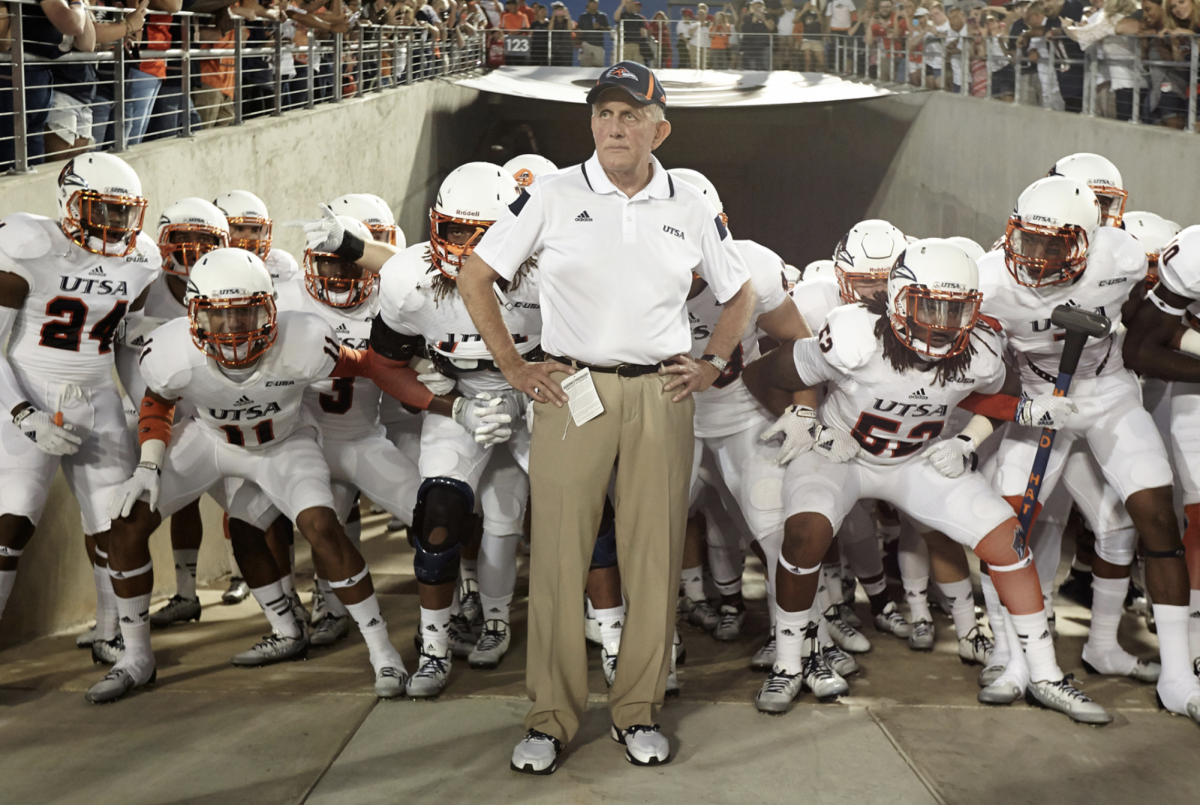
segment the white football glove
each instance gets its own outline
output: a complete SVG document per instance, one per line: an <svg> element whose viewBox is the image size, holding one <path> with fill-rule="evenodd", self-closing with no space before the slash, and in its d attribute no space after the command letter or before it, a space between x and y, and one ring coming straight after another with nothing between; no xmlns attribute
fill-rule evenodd
<svg viewBox="0 0 1200 805"><path fill-rule="evenodd" d="M330 207L323 203L319 205L322 213L322 218L305 224L304 229L307 248L313 251L319 252L334 253L341 246L346 231Z"/></svg>
<svg viewBox="0 0 1200 805"><path fill-rule="evenodd" d="M1032 399L1024 398L1019 403L1014 421L1023 426L1055 430L1065 427L1072 415L1078 411L1077 407L1069 397L1046 394Z"/></svg>
<svg viewBox="0 0 1200 805"><path fill-rule="evenodd" d="M495 396L483 391L474 398L459 398L455 400L452 411L454 420L471 433L477 443L491 445L502 443L511 438L513 431L511 425L514 420L520 417L525 408L527 396L519 392L511 391Z"/></svg>
<svg viewBox="0 0 1200 805"><path fill-rule="evenodd" d="M948 478L957 478L976 467L977 458L974 441L968 436L959 435L951 439L939 440L932 443L922 452L922 456L928 458L933 465L940 473Z"/></svg>
<svg viewBox="0 0 1200 805"><path fill-rule="evenodd" d="M130 478L123 482L109 502L108 513L112 520L129 516L134 505L143 493L149 493L149 509L155 512L161 487L160 467L151 463L144 462L139 464Z"/></svg>
<svg viewBox="0 0 1200 805"><path fill-rule="evenodd" d="M423 384L436 396L442 396L450 393L455 387L456 381L438 372L436 368L430 367L428 371L417 375L417 379Z"/></svg>
<svg viewBox="0 0 1200 805"><path fill-rule="evenodd" d="M862 447L851 433L819 425L820 430L817 434L812 450L835 463L846 463L858 455Z"/></svg>
<svg viewBox="0 0 1200 805"><path fill-rule="evenodd" d="M783 435L783 444L778 453L776 459L778 464L784 465L812 449L822 426L817 420L815 410L806 406L792 405L787 408L774 424L759 436L760 441L769 441L778 435Z"/></svg>
<svg viewBox="0 0 1200 805"><path fill-rule="evenodd" d="M75 434L73 426L66 424L61 426L55 424L53 418L49 413L31 407L24 409L13 417L13 423L43 452L54 456L72 455L76 453L82 440L80 436Z"/></svg>

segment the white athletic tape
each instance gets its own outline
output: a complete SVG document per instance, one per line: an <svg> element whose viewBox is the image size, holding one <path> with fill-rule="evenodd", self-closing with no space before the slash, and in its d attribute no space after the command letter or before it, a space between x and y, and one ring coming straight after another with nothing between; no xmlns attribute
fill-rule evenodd
<svg viewBox="0 0 1200 805"><path fill-rule="evenodd" d="M8 557L15 558L19 557L23 554L23 550L20 550L6 546L0 545L0 557Z"/></svg>
<svg viewBox="0 0 1200 805"><path fill-rule="evenodd" d="M152 571L153 567L152 561L141 567L133 570L124 571L114 570L111 566L108 568L110 577L115 580L122 579L128 579L136 577Z"/></svg>
<svg viewBox="0 0 1200 805"><path fill-rule="evenodd" d="M790 573L794 575L808 575L816 573L820 570L820 565L809 568L801 568L793 565L786 560L781 553L779 557L779 563Z"/></svg>
<svg viewBox="0 0 1200 805"><path fill-rule="evenodd" d="M988 565L989 572L996 573L1003 573L1017 571L1031 566L1033 561L1032 552L1027 552L1025 558L1016 563L1006 566Z"/></svg>
<svg viewBox="0 0 1200 805"><path fill-rule="evenodd" d="M341 581L328 581L330 588L339 589L353 587L369 575L369 566L364 564L364 568L358 573L348 579Z"/></svg>

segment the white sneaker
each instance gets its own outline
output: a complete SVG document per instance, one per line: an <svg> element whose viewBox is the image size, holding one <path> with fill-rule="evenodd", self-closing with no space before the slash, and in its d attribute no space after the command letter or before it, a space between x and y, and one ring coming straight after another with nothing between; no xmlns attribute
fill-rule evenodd
<svg viewBox="0 0 1200 805"><path fill-rule="evenodd" d="M285 661L306 659L309 644L303 633L298 637L287 637L277 634L268 635L251 648L231 658L231 664L240 667L258 667Z"/></svg>
<svg viewBox="0 0 1200 805"><path fill-rule="evenodd" d="M588 614L585 605L585 638L586 642L596 645L602 645L602 640L598 620L593 616Z"/></svg>
<svg viewBox="0 0 1200 805"><path fill-rule="evenodd" d="M75 643L78 649L89 649L95 641L96 635L96 629L94 625L89 629L77 636Z"/></svg>
<svg viewBox="0 0 1200 805"><path fill-rule="evenodd" d="M928 620L920 620L912 623L912 633L907 640L909 648L914 651L929 652L933 650L936 640L936 632L933 622Z"/></svg>
<svg viewBox="0 0 1200 805"><path fill-rule="evenodd" d="M755 698L756 708L761 712L772 714L782 714L787 712L792 702L800 694L803 684L802 674L788 674L777 668L773 668L770 674L764 682Z"/></svg>
<svg viewBox="0 0 1200 805"><path fill-rule="evenodd" d="M557 757L563 748L562 742L550 735L530 729L525 736L514 748L510 766L512 770L528 774L545 775L553 773L557 766Z"/></svg>
<svg viewBox="0 0 1200 805"><path fill-rule="evenodd" d="M297 622L301 627L303 633L307 634L307 628L312 624L312 616L302 602L297 592L293 591L290 597L292 612Z"/></svg>
<svg viewBox="0 0 1200 805"><path fill-rule="evenodd" d="M688 622L710 632L717 628L721 617L707 600L699 600L685 599L684 605Z"/></svg>
<svg viewBox="0 0 1200 805"><path fill-rule="evenodd" d="M721 606L719 610L719 621L713 632L714 638L722 642L734 641L739 637L741 628L745 620L746 612L744 608L740 610L735 606L726 604Z"/></svg>
<svg viewBox="0 0 1200 805"><path fill-rule="evenodd" d="M821 651L813 651L802 659L801 675L805 686L815 695L819 702L829 702L848 693L849 687L845 680L831 669Z"/></svg>
<svg viewBox="0 0 1200 805"><path fill-rule="evenodd" d="M450 652L453 656L460 659L468 659L478 641L478 636L473 632L470 622L462 613L451 615L448 632ZM418 650L421 649L422 642L418 636Z"/></svg>
<svg viewBox="0 0 1200 805"><path fill-rule="evenodd" d="M447 683L452 663L452 655L448 650L444 656L438 656L427 652L428 647L424 647L419 656L419 664L416 671L409 680L406 691L408 696L415 699L428 698L436 698L444 689Z"/></svg>
<svg viewBox="0 0 1200 805"><path fill-rule="evenodd" d="M125 646L123 637L119 632L116 637L111 640L95 640L91 646L92 659L94 664L114 665L121 660L124 654Z"/></svg>
<svg viewBox="0 0 1200 805"><path fill-rule="evenodd" d="M1007 663L994 662L994 657L989 659L989 664L981 671L977 680L979 687L984 688L991 685L1005 673Z"/></svg>
<svg viewBox="0 0 1200 805"><path fill-rule="evenodd" d="M843 678L856 673L861 669L853 656L835 645L822 647L821 651L830 669Z"/></svg>
<svg viewBox="0 0 1200 805"><path fill-rule="evenodd" d="M966 635L958 638L958 653L961 663L966 665L977 664L987 666L994 646L990 638L984 635L980 627L976 626Z"/></svg>
<svg viewBox="0 0 1200 805"><path fill-rule="evenodd" d="M1195 678L1186 676L1181 679L1160 678L1156 686L1156 697L1157 703L1160 708L1177 715L1186 715L1200 724L1200 685Z"/></svg>
<svg viewBox="0 0 1200 805"><path fill-rule="evenodd" d="M669 743L667 739L660 731L659 725L655 725L636 725L622 730L613 725L611 733L614 740L626 746L626 758L635 765L643 766L660 765L670 761Z"/></svg>
<svg viewBox="0 0 1200 805"><path fill-rule="evenodd" d="M891 634L901 639L906 639L913 633L913 627L906 619L895 602L889 602L882 611L874 616L874 624L877 631Z"/></svg>
<svg viewBox="0 0 1200 805"><path fill-rule="evenodd" d="M836 607L832 606L824 612L830 636L834 642L844 650L854 653L867 653L871 647L868 639L850 625L838 615Z"/></svg>
<svg viewBox="0 0 1200 805"><path fill-rule="evenodd" d="M775 663L776 651L776 640L774 630L772 630L766 643L756 652L751 661L750 666L751 670L758 671L771 671Z"/></svg>
<svg viewBox="0 0 1200 805"><path fill-rule="evenodd" d="M85 695L85 699L90 703L99 704L115 701L123 696L129 691L138 687L151 686L155 683L157 674L156 666L151 666L148 677L140 682L135 676L136 670L126 667L113 668L102 680L89 688Z"/></svg>
<svg viewBox="0 0 1200 805"><path fill-rule="evenodd" d="M473 637L477 640L482 633L483 627L483 609L479 592L477 586L472 581L464 581L460 591L461 613L466 622Z"/></svg>
<svg viewBox="0 0 1200 805"><path fill-rule="evenodd" d="M328 612L313 627L309 642L313 646L329 646L348 635L349 631L350 615L338 616Z"/></svg>
<svg viewBox="0 0 1200 805"><path fill-rule="evenodd" d="M606 647L601 647L601 662L603 671L607 686L611 687L615 680L615 676L618 658L618 653L614 652L610 654Z"/></svg>
<svg viewBox="0 0 1200 805"><path fill-rule="evenodd" d="M1089 674L1126 676L1141 682L1156 683L1161 673L1160 663L1143 661L1120 649L1101 655L1089 651L1089 647L1086 643L1082 651L1082 666Z"/></svg>
<svg viewBox="0 0 1200 805"><path fill-rule="evenodd" d="M495 669L509 648L510 642L509 624L505 621L499 620L487 620L480 639L470 654L468 659L469 667L476 669Z"/></svg>
<svg viewBox="0 0 1200 805"><path fill-rule="evenodd" d="M861 630L863 626L863 622L850 603L843 603L838 605L838 612L840 617L853 628L857 630Z"/></svg>
<svg viewBox="0 0 1200 805"><path fill-rule="evenodd" d="M238 576L231 577L229 586L225 593L222 594L222 602L226 605L236 605L246 600L250 595L250 591L247 583L242 577Z"/></svg>
<svg viewBox="0 0 1200 805"><path fill-rule="evenodd" d="M1100 725L1111 723L1114 718L1102 706L1094 702L1073 684L1074 676L1070 673L1057 682L1045 681L1031 682L1026 691L1026 698L1031 703L1066 714L1073 720L1080 723Z"/></svg>
<svg viewBox="0 0 1200 805"><path fill-rule="evenodd" d="M386 666L377 670L374 691L377 697L383 699L395 699L404 695L409 676L402 663L398 666Z"/></svg>
<svg viewBox="0 0 1200 805"><path fill-rule="evenodd" d="M201 616L201 607L199 598L187 598L177 595L173 595L166 604L157 611L150 615L149 621L153 628L164 628L176 623L184 623L194 620L198 622Z"/></svg>

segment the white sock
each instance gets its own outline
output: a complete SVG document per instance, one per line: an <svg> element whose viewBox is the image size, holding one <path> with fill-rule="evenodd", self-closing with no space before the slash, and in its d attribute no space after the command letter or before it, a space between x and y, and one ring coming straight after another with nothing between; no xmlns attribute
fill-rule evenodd
<svg viewBox="0 0 1200 805"><path fill-rule="evenodd" d="M886 579L882 577L874 582L860 582L860 583L868 597L874 596L884 592L887 586Z"/></svg>
<svg viewBox="0 0 1200 805"><path fill-rule="evenodd" d="M621 637L625 615L625 608L623 604L619 606L605 609L595 609L595 616L599 627L602 646L611 654L619 653Z"/></svg>
<svg viewBox="0 0 1200 805"><path fill-rule="evenodd" d="M745 554L740 545L729 546L709 544L707 548L711 573L714 585L720 594L726 596L741 593Z"/></svg>
<svg viewBox="0 0 1200 805"><path fill-rule="evenodd" d="M1053 641L1050 634L1045 612L1040 611L1030 614L1022 615L1010 614L1013 626L1016 632L1029 667L1031 681L1057 681L1064 677L1056 661Z"/></svg>
<svg viewBox="0 0 1200 805"><path fill-rule="evenodd" d="M361 546L362 524L361 519L357 519L347 523L344 528L345 534L355 546L357 548Z"/></svg>
<svg viewBox="0 0 1200 805"><path fill-rule="evenodd" d="M289 598L293 597L295 593L295 583L294 570L282 576L279 583L281 584L283 592Z"/></svg>
<svg viewBox="0 0 1200 805"><path fill-rule="evenodd" d="M684 568L681 572L681 580L685 597L692 601L701 601L705 599L703 587L703 577L702 566L699 565L691 568Z"/></svg>
<svg viewBox="0 0 1200 805"><path fill-rule="evenodd" d="M844 603L842 588L841 570L840 563L827 563L821 565L821 571L822 581L827 590L830 602L834 604L839 604Z"/></svg>
<svg viewBox="0 0 1200 805"><path fill-rule="evenodd" d="M176 594L184 598L193 599L197 598L196 585L196 570L199 550L172 550L173 555L177 587Z"/></svg>
<svg viewBox="0 0 1200 805"><path fill-rule="evenodd" d="M146 669L154 668L154 659L150 643L149 610L151 595L149 593L131 598L117 597L116 602L120 623L120 629L125 645L124 654L118 665L125 668L133 668L137 677L143 676Z"/></svg>
<svg viewBox="0 0 1200 805"><path fill-rule="evenodd" d="M816 640L819 648L826 648L834 645L828 627L828 622L821 612L818 604L814 604L809 613L810 620L817 625L817 631Z"/></svg>
<svg viewBox="0 0 1200 805"><path fill-rule="evenodd" d="M974 601L971 583L969 578L960 581L948 583L937 582L937 585L949 602L956 632L960 639L966 637L971 630L975 628L977 624L975 616Z"/></svg>
<svg viewBox="0 0 1200 805"><path fill-rule="evenodd" d="M347 609L354 619L368 647L371 663L376 672L385 667L405 668L398 652L392 644L388 635L387 625L381 613L376 594L372 593L364 600L356 604L345 604ZM445 616L445 624L448 628L449 618L448 610L440 610ZM422 609L422 628L427 610ZM438 655L443 655L447 653L444 649Z"/></svg>
<svg viewBox="0 0 1200 805"><path fill-rule="evenodd" d="M1156 624L1162 670L1160 678L1174 677L1195 679L1192 669L1188 639L1188 627L1189 615L1187 606L1178 606L1154 604L1153 608Z"/></svg>
<svg viewBox="0 0 1200 805"><path fill-rule="evenodd" d="M106 567L93 566L93 573L97 596L96 627L96 639L108 641L116 638L120 630L117 611L117 602L110 575Z"/></svg>
<svg viewBox="0 0 1200 805"><path fill-rule="evenodd" d="M811 623L812 609L795 612L790 612L776 606L776 652L775 669L792 675L800 673L802 666L801 662L806 634Z"/></svg>
<svg viewBox="0 0 1200 805"><path fill-rule="evenodd" d="M910 609L910 622L915 623L919 621L932 621L932 616L928 605L927 596L928 577L910 577L906 576L902 579L907 603Z"/></svg>
<svg viewBox="0 0 1200 805"><path fill-rule="evenodd" d="M291 609L292 603L286 593L280 580L268 585L250 590L255 599L259 604L275 632L284 637L297 638L302 634Z"/></svg>
<svg viewBox="0 0 1200 805"><path fill-rule="evenodd" d="M1189 604L1189 631L1190 654L1193 661L1200 657L1200 590L1192 589L1190 593Z"/></svg>
<svg viewBox="0 0 1200 805"><path fill-rule="evenodd" d="M318 578L317 583L321 590L323 597L325 611L336 617L343 617L348 615L349 611L336 595L332 587L327 580Z"/></svg>
<svg viewBox="0 0 1200 805"><path fill-rule="evenodd" d="M448 653L449 630L451 615L451 607L439 610L431 610L421 607L420 612L421 618L420 627L425 653L436 656L444 656ZM355 608L349 607L353 614ZM359 617L355 615L356 623ZM376 612L378 607L376 603Z"/></svg>
<svg viewBox="0 0 1200 805"><path fill-rule="evenodd" d="M517 571L517 552L520 541L520 535L494 535L485 530L482 537L477 569L479 590L481 599L488 598L495 600L506 598L510 601L515 588Z"/></svg>
<svg viewBox="0 0 1200 805"><path fill-rule="evenodd" d="M981 586L984 596L989 625L993 638L994 645L991 660L991 665L1007 665L1011 656L1011 648L1007 631L1004 626L1004 610L990 575L984 574L981 577Z"/></svg>
<svg viewBox="0 0 1200 805"><path fill-rule="evenodd" d="M513 596L512 594L495 598L481 594L481 603L483 610L483 617L485 621L490 620L500 620L508 624L510 617L510 607Z"/></svg>
<svg viewBox="0 0 1200 805"><path fill-rule="evenodd" d="M6 571L0 571L0 616L2 616L4 610L8 599L14 586L17 572L16 570L8 570Z"/></svg>
<svg viewBox="0 0 1200 805"><path fill-rule="evenodd" d="M1130 581L1128 577L1119 579L1105 579L1094 575L1092 581L1093 599L1091 623L1087 642L1084 648L1089 656L1121 651L1117 638L1118 628L1123 612L1123 607Z"/></svg>

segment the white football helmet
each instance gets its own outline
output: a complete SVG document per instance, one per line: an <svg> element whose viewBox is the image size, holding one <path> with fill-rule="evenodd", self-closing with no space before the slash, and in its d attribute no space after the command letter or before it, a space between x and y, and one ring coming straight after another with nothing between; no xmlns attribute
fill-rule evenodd
<svg viewBox="0 0 1200 805"><path fill-rule="evenodd" d="M981 245L975 241L969 238L961 236L953 236L945 239L961 247L973 260L977 260L985 255L985 251Z"/></svg>
<svg viewBox="0 0 1200 805"><path fill-rule="evenodd" d="M542 175L554 172L558 170L557 166L545 157L535 154L525 154L514 157L504 164L503 169L513 175L519 186L526 187L532 184L534 180Z"/></svg>
<svg viewBox="0 0 1200 805"><path fill-rule="evenodd" d="M728 225L728 219L724 212L723 204L715 187L707 177L695 170L683 168L668 169L668 174L673 178L686 183L698 189L709 201L716 212L722 218L722 222Z"/></svg>
<svg viewBox="0 0 1200 805"><path fill-rule="evenodd" d="M843 302L849 304L872 299L875 294L886 290L888 276L899 254L905 249L907 241L899 229L887 221L871 219L856 223L840 241L833 256L833 260Z"/></svg>
<svg viewBox="0 0 1200 805"><path fill-rule="evenodd" d="M187 308L193 342L199 349L222 365L234 368L245 367L258 359L271 347L277 337L275 293L271 276L258 256L243 249L225 248L211 251L200 258L190 271L184 299Z"/></svg>
<svg viewBox="0 0 1200 805"><path fill-rule="evenodd" d="M254 252L263 260L267 259L271 246L273 225L266 205L259 197L248 191L236 190L219 195L213 202L225 215L230 228L230 245L235 248L239 248Z"/></svg>
<svg viewBox="0 0 1200 805"><path fill-rule="evenodd" d="M786 290L790 293L801 279L802 274L801 270L789 264L784 264L782 271L784 277Z"/></svg>
<svg viewBox="0 0 1200 805"><path fill-rule="evenodd" d="M837 278L836 263L832 260L818 260L808 263L800 272L799 282L807 282L815 279L826 278Z"/></svg>
<svg viewBox="0 0 1200 805"><path fill-rule="evenodd" d="M333 253L316 251L307 247L304 257L304 272L306 288L311 296L324 304L337 308L348 308L357 307L369 298L377 285L378 275L352 261L344 259ZM373 239L367 224L350 215L338 215L337 219L347 232L367 242Z"/></svg>
<svg viewBox="0 0 1200 805"><path fill-rule="evenodd" d="M1178 226L1151 212L1133 211L1125 214L1123 220L1124 228L1139 241L1147 255L1148 267L1145 283L1147 292L1157 283L1159 256L1166 245L1180 230Z"/></svg>
<svg viewBox="0 0 1200 805"><path fill-rule="evenodd" d="M214 204L196 197L188 197L180 200L165 209L159 219L157 238L163 261L162 267L165 272L185 277L198 259L211 250L229 247L229 227L224 215Z"/></svg>
<svg viewBox="0 0 1200 805"><path fill-rule="evenodd" d="M1075 179L1089 186L1095 194L1100 205L1102 225L1121 226L1128 193L1124 188L1121 174L1114 164L1105 157L1090 153L1077 153L1060 159L1051 169L1046 176L1064 176Z"/></svg>
<svg viewBox="0 0 1200 805"><path fill-rule="evenodd" d="M329 205L334 213L339 216L348 216L362 222L369 231L371 236L368 240L384 242L402 249L406 248L406 241L403 233L396 224L392 211L384 199L372 194L359 193L340 196Z"/></svg>
<svg viewBox="0 0 1200 805"><path fill-rule="evenodd" d="M953 357L967 349L972 329L977 321L982 297L976 263L960 246L943 239L924 239L908 245L895 262L887 283L888 315L894 332L901 342L917 353L935 359Z"/></svg>
<svg viewBox="0 0 1200 805"><path fill-rule="evenodd" d="M142 187L137 173L122 159L107 153L94 152L80 155L68 161L59 173L57 195L61 228L68 238L91 253L107 256L127 256L134 250L138 233L142 227L147 201L142 194Z"/></svg>
<svg viewBox="0 0 1200 805"><path fill-rule="evenodd" d="M1064 176L1053 176L1038 180L1021 193L1007 226L1004 242L1005 262L1009 271L1019 284L1029 287L1044 287L1069 281L1080 275L1086 267L1088 244L1100 224L1100 208L1094 192L1084 183Z"/></svg>
<svg viewBox="0 0 1200 805"><path fill-rule="evenodd" d="M435 203L430 212L430 232L431 262L446 278L455 279L459 271L488 228L505 213L521 192L516 180L503 168L486 162L472 162L463 165L451 172L442 183Z"/></svg>

